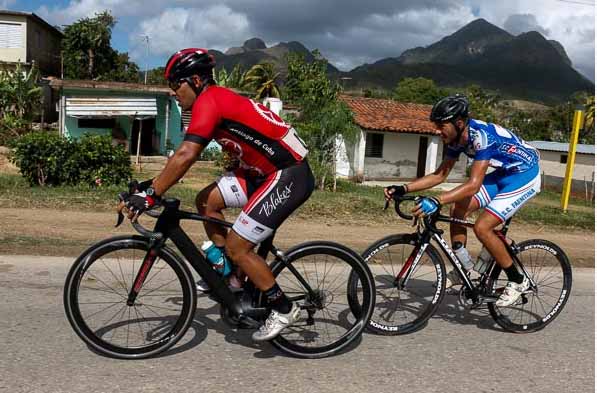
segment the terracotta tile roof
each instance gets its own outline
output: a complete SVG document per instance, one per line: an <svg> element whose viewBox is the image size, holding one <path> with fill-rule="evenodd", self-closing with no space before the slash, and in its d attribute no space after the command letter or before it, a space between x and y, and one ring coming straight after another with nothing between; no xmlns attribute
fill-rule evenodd
<svg viewBox="0 0 597 393"><path fill-rule="evenodd" d="M360 97L341 95L340 98L350 107L353 112L356 123L363 129L376 130L402 133L415 133L435 135L439 135L439 131L435 127L433 123L428 120L429 113L432 106L428 105L398 102L392 100Z"/></svg>

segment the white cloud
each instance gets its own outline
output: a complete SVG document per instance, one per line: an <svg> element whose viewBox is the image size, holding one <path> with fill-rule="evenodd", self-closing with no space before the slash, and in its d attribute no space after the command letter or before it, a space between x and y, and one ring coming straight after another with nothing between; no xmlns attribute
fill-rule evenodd
<svg viewBox="0 0 597 393"><path fill-rule="evenodd" d="M225 50L229 47L237 45L250 37L249 23L244 15L234 12L228 7L221 5L217 5L206 8L172 8L164 10L160 15L141 21L138 28L128 37L132 48L131 53L133 59L138 59L145 56L145 47L139 44L141 35L148 35L150 39L150 54L166 57L178 50L187 47L198 47Z"/></svg>
<svg viewBox="0 0 597 393"><path fill-rule="evenodd" d="M192 46L206 47L224 50L232 46L238 46L251 37L259 37L268 43L295 40L301 42L311 49L317 48L336 65L345 69L386 57L396 57L409 48L430 45L476 18L481 17L498 26L516 33L532 29L560 42L566 50L575 68L594 80L595 47L595 7L552 0L517 0L503 1L469 0L380 0L365 2L361 0L302 0L202 0L200 7L195 0L172 0L166 3L160 0L71 0L67 7L43 6L35 12L52 24L67 24L107 9L112 11L118 22L113 32L129 37L128 46L133 59L139 61L145 58L145 47L141 35L150 35L151 56L163 63L172 52L183 47ZM0 0L10 5L15 0Z"/></svg>
<svg viewBox="0 0 597 393"><path fill-rule="evenodd" d="M84 0L78 1L71 1L67 7L63 9L56 6L50 8L46 6L41 7L35 12L41 17L47 20L50 24L57 25L63 25L70 24L82 18L88 17L92 17L97 13L99 13L105 10L110 10L114 16L120 13L119 12L120 6L126 1L120 0Z"/></svg>

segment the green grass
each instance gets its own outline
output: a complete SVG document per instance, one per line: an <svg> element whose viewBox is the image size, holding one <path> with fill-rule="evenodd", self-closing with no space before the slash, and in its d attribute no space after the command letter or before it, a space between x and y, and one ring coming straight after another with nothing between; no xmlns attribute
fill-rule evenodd
<svg viewBox="0 0 597 393"><path fill-rule="evenodd" d="M115 208L117 194L122 191L122 187L89 187L85 186L67 187L29 187L25 180L18 175L0 174L0 206L11 208L48 208L62 210L110 211ZM345 181L338 181L338 192L324 191L315 191L312 196L296 213L300 217L316 221L343 221L347 223L390 223L397 219L393 209L383 210L384 203L382 187L374 187L364 186ZM581 199L571 198L567 214L559 208L560 194L550 191L543 191L515 215L515 222L584 229L594 231L595 221L594 206ZM183 209L194 210L194 200L197 192L215 178L215 172L205 171L185 179L185 183L178 184L169 191L168 196L175 197L181 200ZM139 179L150 178L152 174L140 174Z"/></svg>

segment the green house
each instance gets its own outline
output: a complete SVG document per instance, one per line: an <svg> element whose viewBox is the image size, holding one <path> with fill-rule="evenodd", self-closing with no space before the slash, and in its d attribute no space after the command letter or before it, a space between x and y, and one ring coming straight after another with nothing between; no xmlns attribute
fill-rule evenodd
<svg viewBox="0 0 597 393"><path fill-rule="evenodd" d="M181 108L170 94L171 90L167 87L129 83L82 80L70 80L52 79L49 85L58 102L57 107L59 114L59 126L60 134L68 138L78 138L86 133L112 136L114 144L120 144L133 155L164 155L170 149L175 149L183 140L184 132Z"/></svg>

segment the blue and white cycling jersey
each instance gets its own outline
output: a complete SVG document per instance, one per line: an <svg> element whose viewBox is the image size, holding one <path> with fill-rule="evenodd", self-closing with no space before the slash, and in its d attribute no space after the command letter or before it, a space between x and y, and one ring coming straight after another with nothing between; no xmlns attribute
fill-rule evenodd
<svg viewBox="0 0 597 393"><path fill-rule="evenodd" d="M510 131L498 125L478 120L469 120L468 141L465 146L447 146L447 159L458 159L459 155L463 153L474 160L489 160L491 167L502 170L509 174L525 172L537 166L539 161L539 153L534 147L530 145Z"/></svg>

